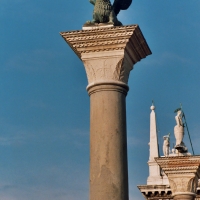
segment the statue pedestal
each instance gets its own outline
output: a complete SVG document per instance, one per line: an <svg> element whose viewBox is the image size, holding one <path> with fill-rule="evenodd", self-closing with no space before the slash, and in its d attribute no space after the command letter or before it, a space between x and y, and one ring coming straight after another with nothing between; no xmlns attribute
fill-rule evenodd
<svg viewBox="0 0 200 200"><path fill-rule="evenodd" d="M128 200L128 179L127 156L126 116L126 97L128 90L128 79L130 71L133 69L133 65L150 54L152 54L140 30L139 26L135 25L124 26L105 28L90 28L90 30L75 31L67 32L62 32L61 35L74 51L84 64L88 80L87 90L90 97L90 200Z"/></svg>
<svg viewBox="0 0 200 200"><path fill-rule="evenodd" d="M175 156L173 157L163 157L155 158L156 162L157 162L168 177L172 193L174 199L188 200L192 200L195 198L198 181L200 177L200 167L199 169L200 161L200 156Z"/></svg>
<svg viewBox="0 0 200 200"><path fill-rule="evenodd" d="M114 27L114 24L112 23L95 23L93 24L87 23L83 25L82 30L90 30L103 28L107 28Z"/></svg>

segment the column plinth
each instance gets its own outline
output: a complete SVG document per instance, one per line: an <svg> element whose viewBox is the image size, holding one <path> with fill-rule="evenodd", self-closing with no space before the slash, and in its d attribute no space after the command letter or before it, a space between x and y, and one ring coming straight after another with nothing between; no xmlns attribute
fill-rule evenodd
<svg viewBox="0 0 200 200"><path fill-rule="evenodd" d="M200 177L200 167L199 169L200 163L200 156L176 156L172 157L165 157L155 158L156 162L157 162L168 177L170 186L172 191L173 198L177 200L177 199L186 200L191 200L195 199L197 186L198 184L198 180Z"/></svg>
<svg viewBox="0 0 200 200"><path fill-rule="evenodd" d="M61 35L83 62L86 72L88 80L87 90L90 97L90 200L128 200L128 180L127 147L126 124L126 97L128 90L128 79L130 71L133 69L133 65L150 54L152 54L137 24L130 26L125 26L77 31L66 32L62 32Z"/></svg>

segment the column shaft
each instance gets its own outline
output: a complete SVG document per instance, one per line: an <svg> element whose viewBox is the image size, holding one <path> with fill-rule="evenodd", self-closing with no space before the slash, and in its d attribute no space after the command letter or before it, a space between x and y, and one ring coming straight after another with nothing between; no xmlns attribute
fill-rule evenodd
<svg viewBox="0 0 200 200"><path fill-rule="evenodd" d="M93 87L89 89L91 110L90 117L90 186L90 200L128 200L128 179L127 156L127 145L126 122L126 105L125 100L127 91L127 87L125 87L114 85L108 85L98 85Z"/></svg>

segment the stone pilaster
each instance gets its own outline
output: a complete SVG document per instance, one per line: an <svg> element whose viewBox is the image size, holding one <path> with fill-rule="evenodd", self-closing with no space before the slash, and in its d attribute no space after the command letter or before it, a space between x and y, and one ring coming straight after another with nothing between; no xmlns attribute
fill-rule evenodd
<svg viewBox="0 0 200 200"><path fill-rule="evenodd" d="M155 158L156 162L157 162L168 177L172 193L174 199L179 199L192 200L195 198L196 194L196 190L198 182L198 180L200 176L200 167L199 169L200 161L200 156L177 156L173 157L167 157Z"/></svg>
<svg viewBox="0 0 200 200"><path fill-rule="evenodd" d="M79 31L63 32L60 34L71 47L84 64L88 80L87 90L90 96L90 200L128 200L128 178L127 155L126 121L126 97L128 90L128 79L130 71L133 69L133 65L150 54L152 54L140 30L139 26L135 25L130 26L124 26L107 28L103 28Z"/></svg>

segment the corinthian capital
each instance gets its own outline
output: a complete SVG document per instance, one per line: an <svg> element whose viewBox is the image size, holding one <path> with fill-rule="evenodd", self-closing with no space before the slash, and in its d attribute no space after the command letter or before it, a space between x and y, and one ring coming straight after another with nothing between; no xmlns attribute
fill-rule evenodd
<svg viewBox="0 0 200 200"><path fill-rule="evenodd" d="M173 196L182 195L196 196L196 191L198 184L198 180L200 177L200 167L199 169L200 163L200 156L175 156L173 157L167 157L155 158L156 162L157 162L168 177Z"/></svg>
<svg viewBox="0 0 200 200"><path fill-rule="evenodd" d="M122 52L118 51L114 51L116 52L102 53L95 53L95 58L93 53L91 56L87 55L83 55L82 59L86 70L89 85L92 84L100 82L107 82L111 81L122 82L126 84L128 83L128 79L130 71L134 68L131 62L124 56Z"/></svg>
<svg viewBox="0 0 200 200"><path fill-rule="evenodd" d="M61 35L74 51L77 55L83 62L85 67L88 79L89 85L94 84L100 82L119 82L127 84L130 71L133 69L133 65L142 59L151 54L151 52L147 44L145 39L142 34L138 25L133 25L129 26L124 26L107 28L103 28L87 30L66 32L62 32Z"/></svg>

